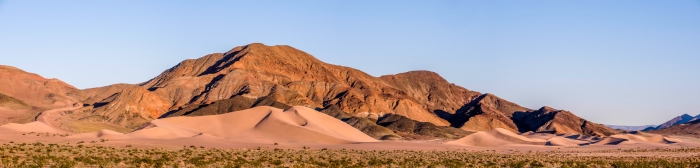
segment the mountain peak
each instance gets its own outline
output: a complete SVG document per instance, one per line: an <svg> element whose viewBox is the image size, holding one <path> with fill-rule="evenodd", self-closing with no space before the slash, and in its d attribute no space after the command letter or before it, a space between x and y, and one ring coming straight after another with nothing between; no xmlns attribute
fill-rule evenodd
<svg viewBox="0 0 700 168"><path fill-rule="evenodd" d="M542 107L537 111L547 112L560 111L556 109L548 106L544 106Z"/></svg>
<svg viewBox="0 0 700 168"><path fill-rule="evenodd" d="M678 116L660 125L655 128L656 130L670 127L674 125L683 124L695 119L694 117L687 114L683 114L683 115Z"/></svg>
<svg viewBox="0 0 700 168"><path fill-rule="evenodd" d="M684 115L682 115L678 116L685 119L686 118L692 118L694 117L688 114L682 114Z"/></svg>

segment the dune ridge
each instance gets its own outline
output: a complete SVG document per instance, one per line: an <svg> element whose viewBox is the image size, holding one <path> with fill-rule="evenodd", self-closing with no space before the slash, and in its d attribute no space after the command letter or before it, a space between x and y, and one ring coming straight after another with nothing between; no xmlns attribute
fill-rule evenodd
<svg viewBox="0 0 700 168"><path fill-rule="evenodd" d="M494 147L499 146L529 145L544 146L575 146L598 145L614 145L637 144L653 144L660 145L677 143L679 140L672 139L661 135L646 135L624 134L613 135L608 137L603 138L592 136L577 134L556 134L534 133L526 133L519 135L505 129L498 128L491 131L481 131L467 136L458 140L446 142L445 144L469 146Z"/></svg>
<svg viewBox="0 0 700 168"><path fill-rule="evenodd" d="M543 145L547 142L545 140L537 139L533 139L518 135L508 130L500 128L496 128L491 131L482 131L472 134L460 139L454 141L450 141L445 144L451 144L471 146L493 146L516 145Z"/></svg>
<svg viewBox="0 0 700 168"><path fill-rule="evenodd" d="M339 120L327 115L306 107L297 106L284 110L267 106L261 106L245 110L218 115L190 117L176 117L154 120L131 133L123 134L108 130L103 130L96 132L73 135L68 138L103 138L108 137L120 139L128 138L135 139L169 139L188 138L211 139L227 139L245 141L263 141L287 143L308 143L341 144L364 142L375 142L378 141Z"/></svg>

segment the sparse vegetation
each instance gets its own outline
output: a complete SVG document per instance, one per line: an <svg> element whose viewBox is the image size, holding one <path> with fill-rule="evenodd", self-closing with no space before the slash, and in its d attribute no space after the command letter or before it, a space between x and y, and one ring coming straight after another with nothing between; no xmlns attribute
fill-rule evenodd
<svg viewBox="0 0 700 168"><path fill-rule="evenodd" d="M11 109L18 109L20 110L29 109L32 107L22 101L4 94L0 93L0 106L4 107L8 107Z"/></svg>
<svg viewBox="0 0 700 168"><path fill-rule="evenodd" d="M108 147L96 145L85 146L81 145L76 146L70 145L36 143L5 144L0 147L0 166L5 167L181 167L485 167L641 167L700 167L700 148L691 148L669 149L665 148L591 151L597 153L601 152L611 154L606 156L596 155L589 156L580 151L549 151L545 152L531 151L523 152L517 151L510 151L506 154L489 151L431 151L389 150L375 151L344 149L338 150L323 149L317 150L306 148L302 150L296 149L271 149L267 148L245 149L224 149L185 147L177 149L147 148L149 149ZM675 153L684 155L672 156L668 155L660 156L652 155L656 153Z"/></svg>

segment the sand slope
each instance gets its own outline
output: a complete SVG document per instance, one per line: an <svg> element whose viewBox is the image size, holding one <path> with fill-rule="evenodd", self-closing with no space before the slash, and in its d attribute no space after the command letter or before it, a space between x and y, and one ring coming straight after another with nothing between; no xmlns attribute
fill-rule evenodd
<svg viewBox="0 0 700 168"><path fill-rule="evenodd" d="M337 119L309 108L298 106L283 110L267 106L262 106L246 110L217 115L190 117L176 117L154 120L134 132L123 135L105 130L94 133L79 134L70 137L80 138L110 136L121 138L146 139L171 139L186 138L207 139L226 139L239 141L293 143L312 143L341 144L363 142L374 142L378 141Z"/></svg>
<svg viewBox="0 0 700 168"><path fill-rule="evenodd" d="M454 141L446 142L446 144L451 144L471 146L493 146L516 145L545 145L546 141L539 139L531 139L514 133L505 129L497 128L491 131L483 131L472 134L460 139Z"/></svg>
<svg viewBox="0 0 700 168"><path fill-rule="evenodd" d="M67 131L57 129L46 124L42 122L35 121L30 123L24 124L11 123L0 126L0 128L8 129L9 130L19 132L25 132L30 133L28 132L43 133L59 133L59 134L63 133L67 133Z"/></svg>
<svg viewBox="0 0 700 168"><path fill-rule="evenodd" d="M472 146L492 147L495 146L520 145L562 146L575 146L598 145L615 145L638 144L647 144L660 145L676 143L680 141L659 135L647 135L621 134L603 138L577 134L562 134L532 133L531 132L518 135L504 129L495 129L491 131L483 131L475 133L458 140L447 142L445 144Z"/></svg>
<svg viewBox="0 0 700 168"><path fill-rule="evenodd" d="M551 146L579 146L588 145L591 143L586 141L580 140L572 139L559 136L555 136L547 140L547 141L546 145Z"/></svg>

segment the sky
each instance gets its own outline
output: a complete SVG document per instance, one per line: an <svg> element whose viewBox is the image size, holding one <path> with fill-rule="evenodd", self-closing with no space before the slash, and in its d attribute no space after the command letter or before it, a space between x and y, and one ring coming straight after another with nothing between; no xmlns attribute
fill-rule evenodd
<svg viewBox="0 0 700 168"><path fill-rule="evenodd" d="M120 83L140 83L152 78L183 60L197 58L207 54L225 52L237 46L258 42L268 45L289 45L311 54L325 62L352 67L376 76L415 70L430 70L440 74L449 81L471 90L492 94L535 110L545 105L570 111L582 117L598 123L626 125L659 124L684 113L700 115L700 0L661 1L655 0L585 1L349 1L265 1L245 2L223 1L138 1L134 0L116 1L6 1L0 0L0 64L13 66L50 78L58 78L81 89Z"/></svg>

